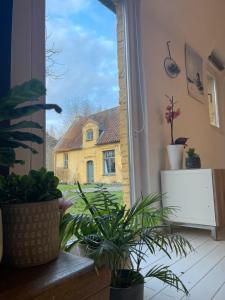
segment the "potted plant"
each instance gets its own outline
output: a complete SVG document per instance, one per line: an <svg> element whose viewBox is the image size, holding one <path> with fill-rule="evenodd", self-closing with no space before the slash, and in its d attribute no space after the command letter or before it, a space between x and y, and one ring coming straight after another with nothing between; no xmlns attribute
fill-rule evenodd
<svg viewBox="0 0 225 300"><path fill-rule="evenodd" d="M167 234L165 230L166 226L162 222L172 210L172 208L156 208L161 198L161 194L153 194L146 197L142 196L134 205L132 208L127 209L125 205L119 204L115 196L110 194L107 190L102 189L94 194L93 199L88 199L79 185L80 196L86 206L84 214L74 215L69 213L65 214L62 221L63 229L62 249L69 251L78 243L82 242L86 247L87 256L95 260L96 266L106 265L111 271L111 279L110 300L124 300L122 299L143 300L144 282L145 278L150 277L157 278L183 292L187 294L188 292L181 280L166 266L157 266L151 267L144 275L141 271L141 262L151 255L155 254L156 249L158 249L170 257L170 252L173 251L178 255L185 255L188 250L192 248L188 241L181 236L176 234ZM88 223L93 230L87 233L83 232L82 225ZM65 243L72 240L70 243Z"/></svg>
<svg viewBox="0 0 225 300"><path fill-rule="evenodd" d="M57 257L59 249L59 220L60 216L58 199L62 197L61 191L57 189L59 181L57 177L54 176L53 172L49 172L43 168L37 171L31 170L28 175L19 176L13 173L7 176L0 176L0 194L3 222L3 261L8 264L18 267L25 267L39 265L50 261Z"/></svg>
<svg viewBox="0 0 225 300"><path fill-rule="evenodd" d="M43 170L37 172L33 171L27 176L23 177L17 176L13 174L9 175L9 168L17 164L22 164L25 162L16 158L16 148L28 149L34 153L38 152L31 146L36 143L41 145L44 140L39 136L29 131L30 129L43 130L39 123L23 119L41 110L53 109L60 114L61 108L54 104L44 104L36 103L40 97L45 95L46 90L43 84L39 80L33 79L11 89L6 96L0 99L0 175L2 175L0 182L1 198L0 198L3 216L2 220L3 226L4 250L4 255L5 261L17 266L23 266L34 265L48 261L51 257L55 257L55 250L52 250L52 256L49 253L49 246L47 236L45 245L42 249L43 244L39 238L43 233L40 229L42 223L46 225L46 232L53 234L54 230L58 231L58 227L57 223L59 223L58 212L56 213L57 200L54 200L62 194L57 189L58 182L54 175ZM51 216L50 207L52 208L55 215L55 222L46 216ZM23 244L23 236L29 235L28 232L31 234L30 239ZM49 225L52 221L51 231L46 222L49 219ZM36 250L30 246L31 241L36 246ZM37 192L37 196L31 191L32 190ZM36 252L34 251L39 251L39 259ZM1 238L0 240L0 248L2 248ZM33 255L34 259L27 259ZM39 186L42 190L35 189ZM31 202L35 202L33 207ZM19 229L21 234L17 234ZM6 189L9 194L6 195ZM52 199L53 194L55 198ZM31 227L33 228L32 234Z"/></svg>
<svg viewBox="0 0 225 300"><path fill-rule="evenodd" d="M165 114L165 118L167 122L170 126L170 131L171 141L170 145L167 146L167 150L169 159L170 166L172 170L176 169L180 169L182 168L183 156L183 151L184 147L186 144L187 138L181 138L183 137L177 138L175 141L174 136L174 120L179 117L181 112L179 108L175 109L176 103L173 96L172 97L166 96L169 100L169 104L167 105Z"/></svg>
<svg viewBox="0 0 225 300"><path fill-rule="evenodd" d="M187 152L188 157L187 155L186 159L186 168L188 169L192 169L201 168L201 161L199 155L196 153L194 148L189 148L189 149Z"/></svg>

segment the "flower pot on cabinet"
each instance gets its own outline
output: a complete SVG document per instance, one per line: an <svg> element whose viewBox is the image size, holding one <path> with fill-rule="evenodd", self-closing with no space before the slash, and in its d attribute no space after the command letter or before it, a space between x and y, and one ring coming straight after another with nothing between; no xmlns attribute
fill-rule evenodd
<svg viewBox="0 0 225 300"><path fill-rule="evenodd" d="M182 145L168 145L167 147L167 151L169 160L170 168L171 170L182 169L183 159L183 152L184 146Z"/></svg>

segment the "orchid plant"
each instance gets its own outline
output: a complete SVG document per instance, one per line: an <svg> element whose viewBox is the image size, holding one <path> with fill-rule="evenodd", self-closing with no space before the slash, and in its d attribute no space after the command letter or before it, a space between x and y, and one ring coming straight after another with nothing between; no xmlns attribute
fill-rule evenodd
<svg viewBox="0 0 225 300"><path fill-rule="evenodd" d="M175 109L176 102L174 100L174 96L170 97L166 95L169 101L169 106L168 104L166 109L165 116L165 117L168 124L170 124L171 134L171 145L173 145L175 144L174 139L174 120L179 117L181 113L180 108Z"/></svg>

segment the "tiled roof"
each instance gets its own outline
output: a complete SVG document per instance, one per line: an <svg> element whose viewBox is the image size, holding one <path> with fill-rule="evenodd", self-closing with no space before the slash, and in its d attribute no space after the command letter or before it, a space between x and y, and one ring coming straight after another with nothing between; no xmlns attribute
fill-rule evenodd
<svg viewBox="0 0 225 300"><path fill-rule="evenodd" d="M90 115L86 117L82 117L74 121L73 123L61 139L60 139L55 148L56 152L66 151L78 149L82 149L82 139L83 141L82 132L82 127L86 124L88 120L93 120L98 123L101 132L99 137L96 142L97 145L101 145L106 144L120 142L119 135L119 107L114 108L99 112L95 114Z"/></svg>

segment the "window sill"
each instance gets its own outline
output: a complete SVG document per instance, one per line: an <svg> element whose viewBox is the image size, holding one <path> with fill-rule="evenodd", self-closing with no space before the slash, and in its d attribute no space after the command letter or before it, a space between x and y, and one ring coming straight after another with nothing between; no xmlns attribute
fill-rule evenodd
<svg viewBox="0 0 225 300"><path fill-rule="evenodd" d="M112 176L116 176L116 173L112 173L108 174L104 174L101 176L108 176L106 177Z"/></svg>

